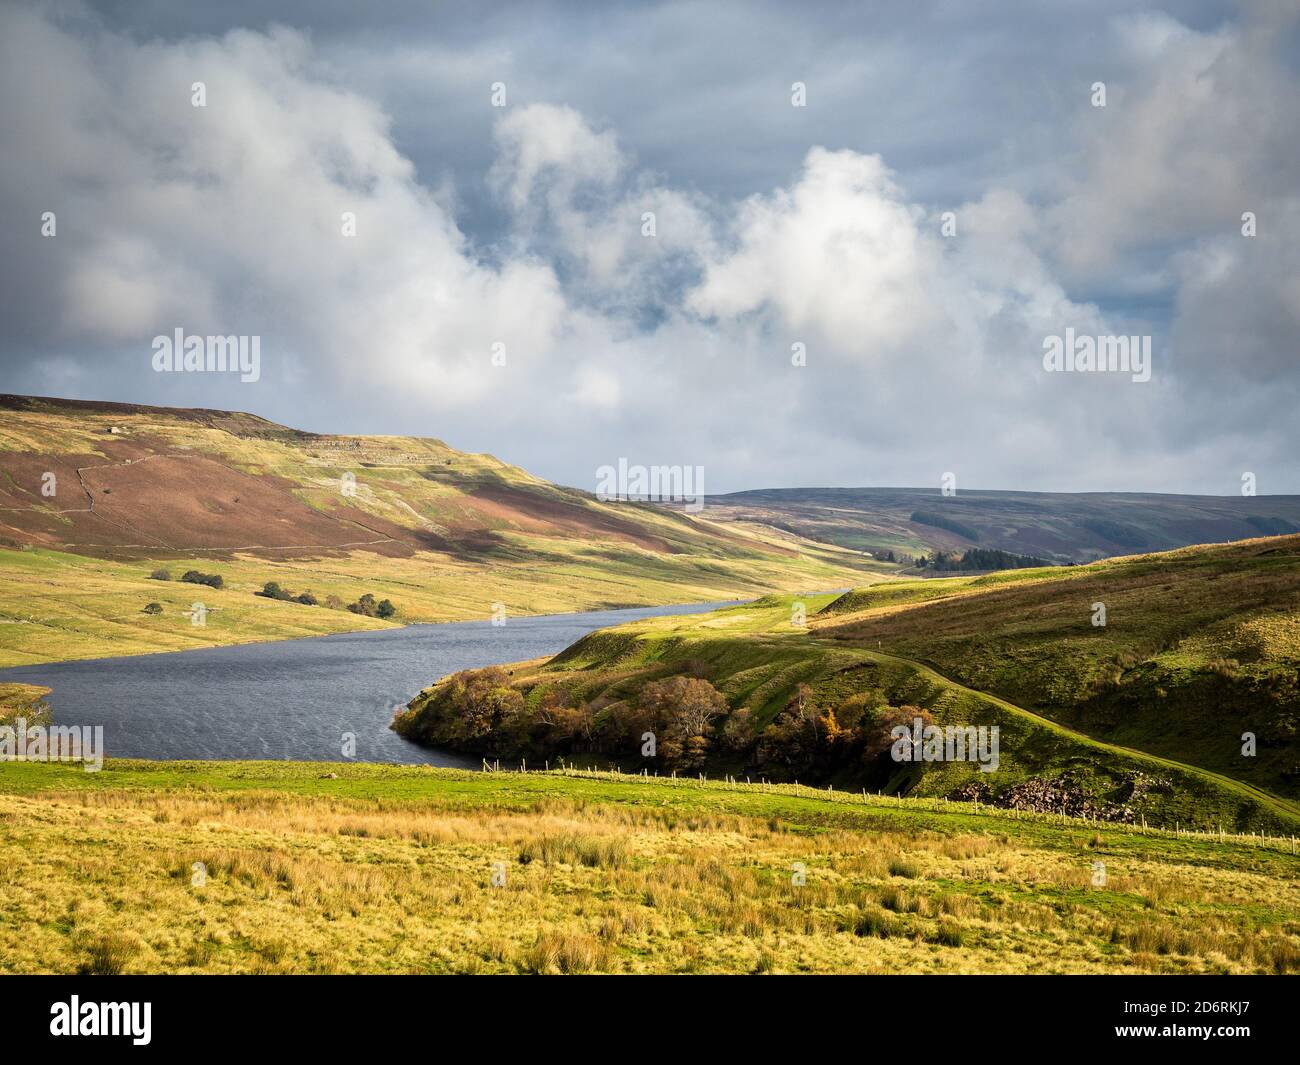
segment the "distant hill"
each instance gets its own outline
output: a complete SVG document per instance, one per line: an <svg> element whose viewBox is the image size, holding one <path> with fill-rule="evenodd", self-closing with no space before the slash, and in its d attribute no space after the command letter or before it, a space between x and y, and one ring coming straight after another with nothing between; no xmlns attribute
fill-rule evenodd
<svg viewBox="0 0 1300 1065"><path fill-rule="evenodd" d="M318 435L295 430L243 413L1 395L0 400L0 535L13 541L108 557L248 551L282 557L354 549L403 557L424 549L472 559L510 552L510 533L560 539L593 538L661 554L681 554L697 549L742 555L753 548L749 539L649 505L599 503L592 494L551 484L489 455L463 453L431 438ZM793 548L772 543L771 553L794 556ZM43 495L43 486L52 480L55 495Z"/></svg>
<svg viewBox="0 0 1300 1065"><path fill-rule="evenodd" d="M890 568L851 552L760 527L717 523L643 502L602 502L590 493L549 483L490 455L461 452L434 438L316 434L295 430L247 413L0 395L0 665L165 650L423 621L454 620L751 597L771 590L844 587ZM207 624L193 627L181 616L197 595L194 586L148 578L170 567L178 575L193 567L222 578L221 589L203 588ZM366 593L394 602L400 613L389 623L325 607L336 599L350 604ZM321 606L253 597L270 580L296 595L309 591Z"/></svg>
<svg viewBox="0 0 1300 1065"><path fill-rule="evenodd" d="M1064 562L1084 562L1118 555L1300 532L1300 496L1225 497L1142 493L1088 493L1078 494L963 490L947 498L934 488L810 488L758 490L708 497L708 513L715 518L763 522L805 537L858 550L921 554L935 550L960 552L975 545Z"/></svg>

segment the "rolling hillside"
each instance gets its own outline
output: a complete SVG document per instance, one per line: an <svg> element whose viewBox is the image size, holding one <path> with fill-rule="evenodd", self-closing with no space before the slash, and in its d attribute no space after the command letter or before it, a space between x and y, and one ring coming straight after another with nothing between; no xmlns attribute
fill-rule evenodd
<svg viewBox="0 0 1300 1065"><path fill-rule="evenodd" d="M844 587L888 570L848 551L748 525L721 525L644 503L602 503L589 493L550 484L491 456L459 452L434 438L325 436L286 428L248 414L9 396L0 396L0 665L175 649L424 621L488 618L498 609L515 614L743 598L775 588ZM294 592L347 605L365 593L392 600L400 613L391 623L345 611L253 596L268 580ZM223 578L220 590L148 578L161 568L179 575L192 568ZM204 627L192 626L185 613L197 599L209 610Z"/></svg>
<svg viewBox="0 0 1300 1065"><path fill-rule="evenodd" d="M711 516L766 523L815 540L867 551L891 550L914 555L936 551L964 551L972 547L991 548L1063 562L1083 562L1141 551L1162 551L1192 545L1300 532L1300 496L1195 496L1140 493L1097 493L1075 494L962 490L946 498L938 490L917 488L812 488L751 491L708 497Z"/></svg>
<svg viewBox="0 0 1300 1065"><path fill-rule="evenodd" d="M1297 662L1296 618L1300 615L1300 538L1278 538L1074 567L886 584L836 597L774 597L707 615L653 619L591 634L549 661L446 678L416 698L394 726L411 739L511 759L588 759L656 772L720 772L910 795L973 798L1015 808L1081 813L1103 820L1294 830L1300 823L1296 784ZM971 760L900 763L888 754L890 728L919 716L939 727L999 726L1000 762L989 772ZM1092 626L1091 604L1099 598L1110 606L1107 627ZM1257 735L1257 755L1241 756L1243 731ZM655 734L659 748L646 757L643 737Z"/></svg>
<svg viewBox="0 0 1300 1065"><path fill-rule="evenodd" d="M880 594L871 589L843 597L814 621L818 637L837 644L872 647L927 663L958 682L996 694L1059 723L1102 739L1207 768L1293 798L1300 797L1300 537L1279 537L1120 559L1064 570L1017 571L983 577L897 583ZM1256 735L1256 754L1243 757L1243 733ZM1105 626L1093 624L1097 603L1105 605Z"/></svg>

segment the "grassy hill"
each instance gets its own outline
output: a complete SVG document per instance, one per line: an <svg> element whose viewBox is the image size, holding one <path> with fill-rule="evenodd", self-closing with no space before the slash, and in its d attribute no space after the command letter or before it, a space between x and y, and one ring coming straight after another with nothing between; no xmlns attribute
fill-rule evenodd
<svg viewBox="0 0 1300 1065"><path fill-rule="evenodd" d="M1284 973L1300 971L1300 862L1289 841L1178 834L939 802L607 774L469 773L429 768L291 763L153 763L110 760L94 775L72 765L8 764L0 767L0 966L9 973L278 973L759 972Z"/></svg>
<svg viewBox="0 0 1300 1065"><path fill-rule="evenodd" d="M1010 572L982 577L909 582L853 593L832 604L816 621L818 637L838 645L867 646L923 661L961 683L996 694L1048 718L1101 739L1200 766L1293 798L1300 796L1300 537L1281 537L1110 560L1084 567ZM1256 755L1242 756L1244 732L1256 736ZM1105 604L1105 626L1093 625L1096 603Z"/></svg>
<svg viewBox="0 0 1300 1065"><path fill-rule="evenodd" d="M1070 637L1089 638L1092 581L1109 580L1115 611L1140 600L1151 619L1184 610L1186 630L1200 634L1207 615L1191 609L1211 572L1241 586L1233 596L1204 595L1226 631L1254 632L1259 596L1272 587L1277 625L1295 617L1300 581L1290 538L1068 569L1023 570L988 576L885 584L841 597L771 598L691 618L657 618L591 634L549 661L447 678L419 695L394 726L411 739L513 760L575 758L656 772L723 772L920 796L968 796L1009 806L1078 811L1106 820L1296 831L1300 809L1277 769L1294 757L1294 669L1287 649L1263 646L1250 671L1254 691L1271 676L1278 702L1255 710L1261 757L1236 761L1218 748L1241 750L1237 720L1211 714L1203 725L1178 720L1201 697L1196 671L1183 659L1179 672L1162 675L1166 695L1157 697L1151 682L1129 695L1142 707L1152 703L1149 731L1090 734L1053 719L1041 706L1054 674L1024 672L1014 693L1004 692L978 664L1035 660L1018 642L1030 615L1021 599L1032 596L1060 616L1083 612ZM1000 765L986 773L973 761L897 762L880 743L890 728L920 713L937 726L996 725L1000 730ZM692 738L680 718L657 707L657 694L673 677L699 684L664 691L670 703L718 695L713 719ZM1143 643L1128 639L1144 622L1133 618L1102 631L1094 648L1142 658ZM1070 641L1048 641L1039 650L1055 670L1085 661ZM951 613L965 620L950 624L965 635L945 640L943 622ZM649 758L642 753L647 731L665 746ZM1118 594L1123 578L1138 582L1123 597ZM1196 743L1168 740L1180 734L1200 737ZM1143 637L1160 645L1159 628Z"/></svg>
<svg viewBox="0 0 1300 1065"><path fill-rule="evenodd" d="M904 552L913 555L942 551L962 552L972 547L991 548L1063 562L1083 562L1141 551L1161 551L1192 545L1300 532L1300 496L1196 496L1141 493L1093 493L1077 494L962 490L947 498L934 488L812 488L761 490L709 497L708 504L714 516L770 524L798 535L859 550Z"/></svg>
<svg viewBox="0 0 1300 1065"><path fill-rule="evenodd" d="M406 622L487 618L499 602L510 615L746 597L769 589L846 587L890 570L847 551L749 525L721 524L647 504L601 502L589 493L550 484L488 455L467 454L427 438L329 436L296 431L247 414L0 395L0 665L135 653L334 632ZM398 604L396 621L253 596L267 581L344 606L367 592ZM223 577L222 590L148 579L160 567L179 575L191 567ZM192 626L187 613L195 600L209 609L204 627ZM152 602L161 613L142 612Z"/></svg>

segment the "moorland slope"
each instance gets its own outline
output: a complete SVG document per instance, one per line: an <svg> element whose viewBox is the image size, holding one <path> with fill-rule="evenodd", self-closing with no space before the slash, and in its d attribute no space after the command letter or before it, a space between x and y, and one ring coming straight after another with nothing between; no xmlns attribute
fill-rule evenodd
<svg viewBox="0 0 1300 1065"><path fill-rule="evenodd" d="M0 395L0 665L156 651L332 632L407 622L488 618L499 609L511 615L744 598L774 589L844 587L890 570L851 552L755 526L717 523L648 504L603 502L589 493L552 484L491 456L460 452L433 438L333 436L296 431L248 414ZM349 604L367 593L398 605L392 622L325 606ZM159 569L177 576L192 568L222 578L220 589L149 579ZM298 596L309 591L320 605L253 596L270 580ZM207 609L205 626L193 626L187 613L197 598Z"/></svg>

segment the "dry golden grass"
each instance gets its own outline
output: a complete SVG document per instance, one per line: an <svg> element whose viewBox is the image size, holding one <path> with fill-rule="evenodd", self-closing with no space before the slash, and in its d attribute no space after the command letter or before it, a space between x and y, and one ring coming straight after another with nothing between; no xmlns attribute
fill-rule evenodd
<svg viewBox="0 0 1300 1065"><path fill-rule="evenodd" d="M1262 866L1205 859L1204 848L1175 859L1108 843L1104 836L1063 828L1053 838L893 824L867 828L822 827L701 809L543 798L524 808L455 806L437 798L410 800L303 797L271 792L90 791L0 796L0 956L8 972L1120 972L1290 972L1300 970L1300 886L1281 854ZM1093 887L1093 861L1107 865L1106 887Z"/></svg>

